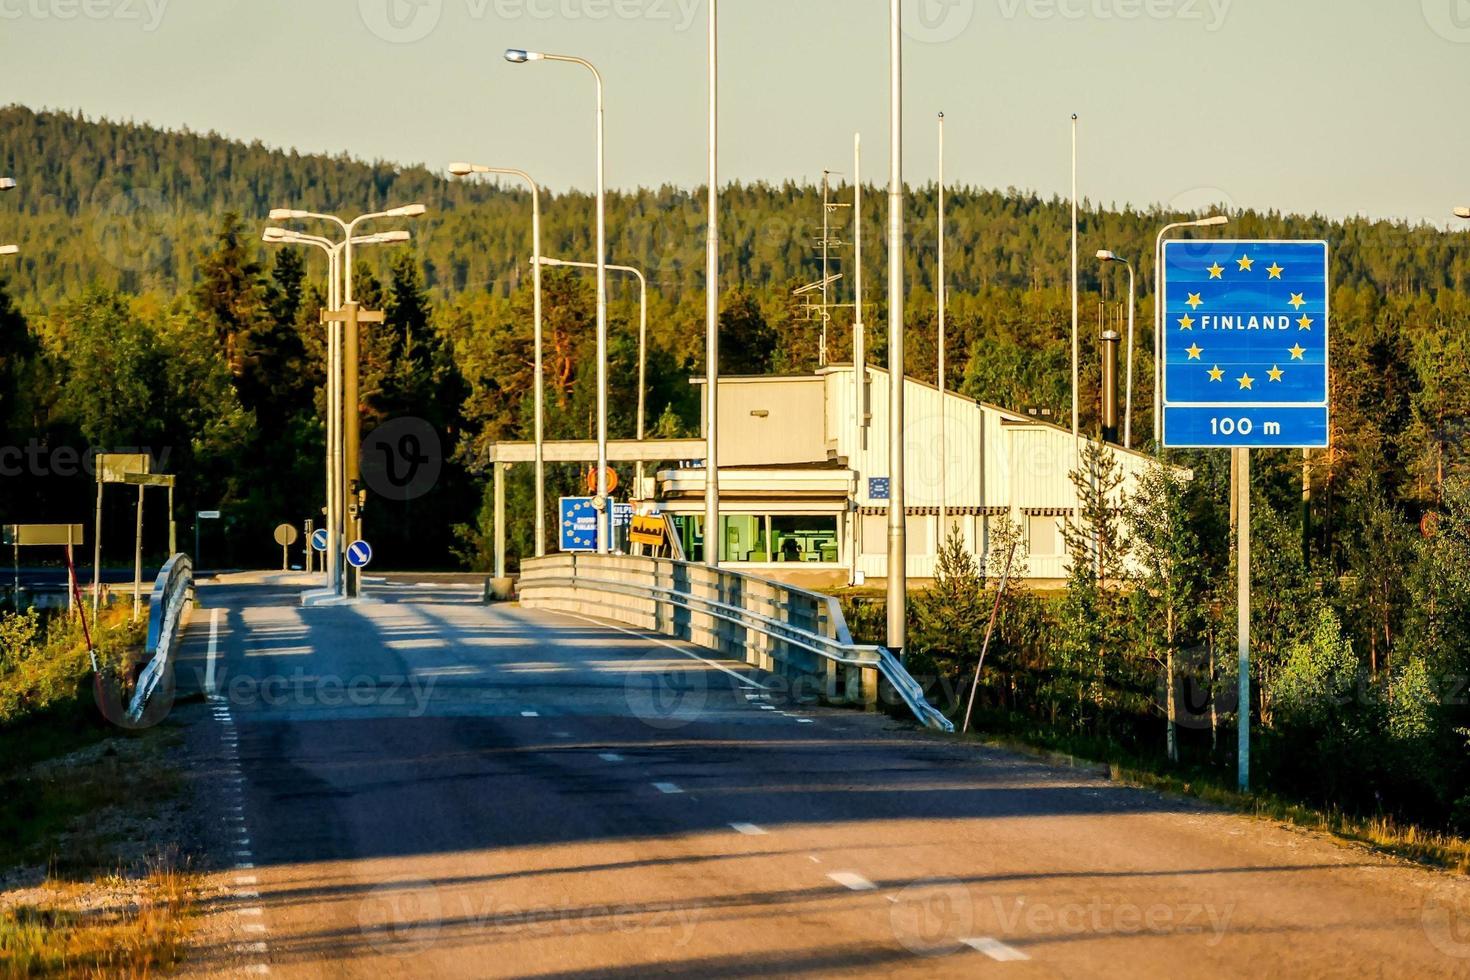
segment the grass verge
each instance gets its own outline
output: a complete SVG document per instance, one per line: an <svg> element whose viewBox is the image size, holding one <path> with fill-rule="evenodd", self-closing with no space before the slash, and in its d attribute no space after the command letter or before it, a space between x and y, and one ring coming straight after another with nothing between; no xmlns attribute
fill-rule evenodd
<svg viewBox="0 0 1470 980"><path fill-rule="evenodd" d="M49 976L140 977L155 975L179 962L196 903L199 878L172 856L174 848L146 853L160 835L160 813L177 794L182 780L165 755L180 733L168 725L136 733L123 732L104 721L94 701L90 662L76 621L9 615L0 620L0 876L10 887L0 886L0 979ZM142 629L112 609L95 629L102 661L126 663L142 650Z"/></svg>
<svg viewBox="0 0 1470 980"><path fill-rule="evenodd" d="M1463 874L1470 871L1470 840L1382 817L1366 818L1339 811L1314 807L1266 792L1244 793L1222 782L1214 772L1203 769L1169 772L1120 752L1098 749L1097 743L1047 737L1029 738L1013 734L981 734L969 736L988 746L1037 757L1053 763L1095 766L1106 770L1115 782L1195 799L1256 818L1281 822L1369 847L1375 851L1429 867Z"/></svg>
<svg viewBox="0 0 1470 980"><path fill-rule="evenodd" d="M157 867L143 879L103 878L88 885L50 881L41 889L47 897L0 911L0 978L9 979L54 976L81 977L149 977L178 964L183 957L190 917L197 898L194 875L169 867Z"/></svg>

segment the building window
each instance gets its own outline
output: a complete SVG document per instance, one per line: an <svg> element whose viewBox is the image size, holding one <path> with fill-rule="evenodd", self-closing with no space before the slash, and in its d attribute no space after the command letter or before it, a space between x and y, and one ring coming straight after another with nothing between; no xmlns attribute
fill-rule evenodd
<svg viewBox="0 0 1470 980"><path fill-rule="evenodd" d="M763 515L722 516L722 524L724 528L725 560L732 562L766 563L772 560L768 545L767 520Z"/></svg>
<svg viewBox="0 0 1470 980"><path fill-rule="evenodd" d="M1037 557L1055 557L1062 554L1059 518L1055 516L1035 515L1028 515L1026 519L1027 546L1030 555Z"/></svg>
<svg viewBox="0 0 1470 980"><path fill-rule="evenodd" d="M780 563L799 562L836 564L839 560L838 535L838 519L836 515L772 515L770 519L772 561Z"/></svg>
<svg viewBox="0 0 1470 980"><path fill-rule="evenodd" d="M676 532L680 537L685 559L698 564L704 561L703 536L703 517L696 515L673 515L673 521Z"/></svg>

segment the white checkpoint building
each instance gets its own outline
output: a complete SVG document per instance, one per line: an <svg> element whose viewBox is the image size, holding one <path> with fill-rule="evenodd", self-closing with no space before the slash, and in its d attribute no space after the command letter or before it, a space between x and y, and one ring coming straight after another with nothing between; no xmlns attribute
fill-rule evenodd
<svg viewBox="0 0 1470 980"><path fill-rule="evenodd" d="M719 386L719 483L724 565L819 590L885 579L887 573L888 375L871 366L867 372L868 425L859 418L854 367L838 365L805 376L720 378ZM947 501L946 516L983 563L989 552L993 522L1005 515L1023 527L1030 554L1027 580L1038 585L1061 582L1068 574L1062 526L1075 507L1075 490L1068 475L1076 466L1077 445L1068 429L910 379L906 383L906 522L909 577L918 580L932 578L944 535L938 523L941 500ZM702 460L658 472L653 494L659 509L671 516L690 560L703 558L705 473ZM1124 476L1125 493L1152 462L1151 456L1108 444Z"/></svg>

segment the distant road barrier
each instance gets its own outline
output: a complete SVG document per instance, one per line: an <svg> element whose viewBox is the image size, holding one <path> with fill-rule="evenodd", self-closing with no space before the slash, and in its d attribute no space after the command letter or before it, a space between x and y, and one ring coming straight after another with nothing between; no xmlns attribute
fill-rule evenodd
<svg viewBox="0 0 1470 980"><path fill-rule="evenodd" d="M155 582L149 603L149 624L145 651L151 658L140 675L131 701L126 712L129 723L139 724L148 710L150 703L160 689L172 690L173 656L186 614L192 606L194 595L193 564L187 555L177 554L162 567Z"/></svg>
<svg viewBox="0 0 1470 980"><path fill-rule="evenodd" d="M733 571L666 559L587 554L560 554L524 561L518 589L523 606L602 618L687 641L795 682L811 680L829 701L874 703L878 696L878 677L883 679L923 724L934 729L953 732L953 724L925 699L921 687L886 648L855 644L836 598Z"/></svg>

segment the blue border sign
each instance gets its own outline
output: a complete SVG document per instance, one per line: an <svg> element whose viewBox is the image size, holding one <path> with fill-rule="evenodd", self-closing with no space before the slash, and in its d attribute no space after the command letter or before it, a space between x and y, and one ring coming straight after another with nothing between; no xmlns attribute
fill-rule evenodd
<svg viewBox="0 0 1470 980"><path fill-rule="evenodd" d="M593 506L593 497L562 497L559 503L560 550L564 552L596 551L598 529L597 525L598 513Z"/></svg>
<svg viewBox="0 0 1470 980"><path fill-rule="evenodd" d="M328 547L328 534L326 528L314 530L311 540L312 548L318 552L325 552Z"/></svg>
<svg viewBox="0 0 1470 980"><path fill-rule="evenodd" d="M598 513L593 505L594 497L562 497L559 503L560 550L564 552L588 552L596 550L598 539ZM614 529L630 527L636 509L631 503L613 502L612 507L612 524Z"/></svg>
<svg viewBox="0 0 1470 980"><path fill-rule="evenodd" d="M1172 448L1323 448L1329 445L1329 362L1330 288L1328 244L1322 241L1173 240L1164 243L1162 396L1163 402L1163 445Z"/></svg>
<svg viewBox="0 0 1470 980"><path fill-rule="evenodd" d="M373 555L372 547L365 541L359 540L353 542L346 551L346 559L351 566L360 569L365 567L371 563Z"/></svg>

